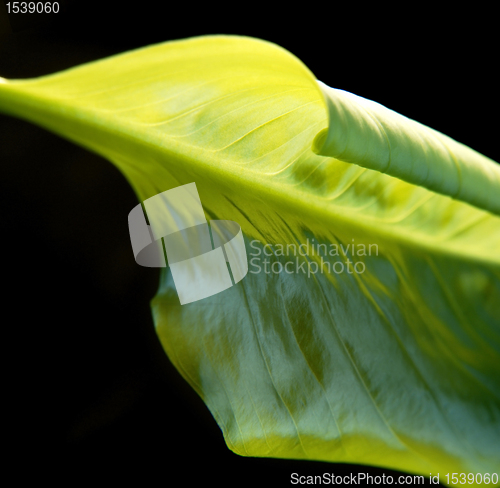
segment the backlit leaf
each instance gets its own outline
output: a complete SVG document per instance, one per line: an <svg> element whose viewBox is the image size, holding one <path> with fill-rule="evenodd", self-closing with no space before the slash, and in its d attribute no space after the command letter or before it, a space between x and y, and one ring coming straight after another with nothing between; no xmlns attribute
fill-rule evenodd
<svg viewBox="0 0 500 488"><path fill-rule="evenodd" d="M205 402L221 428L229 448L242 455L359 463L418 473L500 472L500 175L498 165L461 144L372 102L320 85L306 67L290 53L273 44L245 37L213 36L156 45L38 79L10 81L0 79L0 111L32 121L108 158L125 174L141 201L166 190L195 181L208 219L235 220L243 230L250 265L248 275L238 284L211 298L181 306L169 270L165 267L152 308L158 334L170 359Z"/></svg>

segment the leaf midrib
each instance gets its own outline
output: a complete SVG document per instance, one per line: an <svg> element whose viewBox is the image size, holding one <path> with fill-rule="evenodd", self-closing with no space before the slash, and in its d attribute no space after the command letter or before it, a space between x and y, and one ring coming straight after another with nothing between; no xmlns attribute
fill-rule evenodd
<svg viewBox="0 0 500 488"><path fill-rule="evenodd" d="M211 151L204 151L205 162L190 157L190 150L199 148L173 137L166 137L169 147L158 146L156 140L149 137L146 128L137 129L134 124L114 118L112 114L99 114L98 119L94 110L81 106L59 107L57 98L38 93L29 85L24 82L8 81L0 85L0 108L6 113L41 125L64 137L59 127L60 123L79 125L92 130L94 134L104 134L114 142L114 147L120 147L120 151L113 150L111 146L103 147L88 137L79 137L78 132L74 130L72 140L85 148L91 147L94 152L109 159L125 159L124 154L137 153L139 148L149 152L153 157L157 154L159 160L168 158L170 164L182 165L188 163L193 168L197 168L200 174L208 173L212 178L220 181L224 185L237 185L255 194L257 192L263 194L267 203L286 209L286 213L303 215L308 221L313 214L317 221L327 225L336 222L345 228L363 232L368 236L373 235L380 243L384 242L388 245L400 244L422 252L453 257L471 262L500 267L500 255L489 248L479 247L466 249L441 237L437 239L431 233L401 232L397 226L387 225L385 220L336 205L327 197L318 197L289 184L283 185L282 179L277 184L265 174L239 166L237 172L232 170L229 164L221 163ZM474 208L488 217L493 215L486 211ZM452 199L426 189L432 194ZM65 125L66 137L69 126Z"/></svg>

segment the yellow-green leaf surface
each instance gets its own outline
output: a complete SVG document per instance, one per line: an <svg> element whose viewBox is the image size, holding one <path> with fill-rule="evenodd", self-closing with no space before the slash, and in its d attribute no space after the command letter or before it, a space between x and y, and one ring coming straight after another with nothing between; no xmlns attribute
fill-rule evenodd
<svg viewBox="0 0 500 488"><path fill-rule="evenodd" d="M241 455L359 463L418 473L499 473L500 469L500 172L497 164L449 138L370 101L321 85L301 62L282 48L264 41L236 36L213 36L160 44L34 80L0 80L0 110L39 124L108 158L123 172L141 201L165 190L195 181L208 219L229 219L241 224L250 263L248 275L235 286L213 297L181 306L168 268L162 273L160 288L151 305L158 334L170 359L205 402L221 428L229 448ZM303 251L294 257L293 245Z"/></svg>

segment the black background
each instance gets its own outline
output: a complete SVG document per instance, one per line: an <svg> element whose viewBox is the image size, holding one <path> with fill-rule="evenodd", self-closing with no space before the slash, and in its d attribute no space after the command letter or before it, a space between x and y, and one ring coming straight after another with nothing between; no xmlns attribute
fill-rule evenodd
<svg viewBox="0 0 500 488"><path fill-rule="evenodd" d="M365 472L376 474L392 472L359 466L237 457L227 449L217 425L202 402L171 365L155 335L149 305L158 284L158 271L137 266L132 258L126 217L137 201L129 185L114 166L99 157L26 122L0 116L0 192L3 260L2 315L5 356L5 402L10 408L3 425L12 435L4 441L21 478L32 475L71 483L85 476L114 481L138 472L146 485L153 481L169 486L197 486L213 481L219 486L289 486L291 473L307 474ZM0 15L0 76L7 78L36 77L148 44L204 34L244 34L276 42L296 55L326 84L369 98L447 134L498 161L498 77L496 73L498 42L488 23L488 12L476 16L469 11L456 18L436 19L434 12L365 11L358 7L344 11L336 6L304 5L298 10L284 4L275 12L269 5L239 4L234 10L208 3L201 7L187 2L175 10L172 4L160 11L156 4L65 0L58 15Z"/></svg>

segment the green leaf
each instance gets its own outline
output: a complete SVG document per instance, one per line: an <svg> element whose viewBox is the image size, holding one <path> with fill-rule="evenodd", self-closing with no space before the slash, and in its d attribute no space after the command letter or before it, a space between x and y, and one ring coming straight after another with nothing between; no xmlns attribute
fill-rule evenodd
<svg viewBox="0 0 500 488"><path fill-rule="evenodd" d="M229 449L242 455L359 463L423 474L500 472L500 169L494 162L443 135L369 101L320 84L300 61L278 46L255 39L231 36L213 36L177 41L149 47L34 80L0 81L0 111L35 122L108 158L125 174L141 201L163 191L195 181L208 219L235 220L242 227L250 262L249 273L240 283L213 297L181 306L168 268L162 273L159 291L152 304L157 332L170 359L208 406L222 430Z"/></svg>

